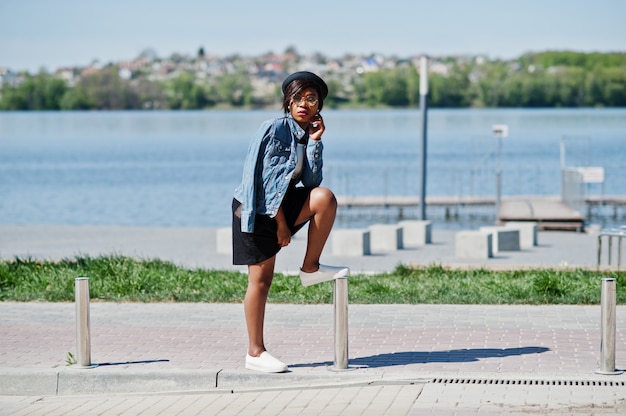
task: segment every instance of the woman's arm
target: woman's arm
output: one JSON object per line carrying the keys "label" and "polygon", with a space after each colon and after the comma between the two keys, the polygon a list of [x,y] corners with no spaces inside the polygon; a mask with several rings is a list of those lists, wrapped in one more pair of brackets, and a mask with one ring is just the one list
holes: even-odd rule
{"label": "woman's arm", "polygon": [[321,184],[323,177],[322,173],[323,161],[322,154],[323,156],[323,144],[320,139],[319,141],[309,140],[306,151],[307,155],[307,163],[303,168],[301,179],[302,184],[307,187],[316,187]]}
{"label": "woman's arm", "polygon": [[250,144],[246,158],[244,162],[242,183],[237,196],[242,205],[241,214],[241,228],[242,232],[253,232],[254,227],[256,191],[255,187],[256,177],[260,175],[260,170],[262,170],[263,150],[271,125],[271,121],[267,121],[261,125],[257,132],[255,137]]}
{"label": "woman's arm", "polygon": [[322,135],[325,131],[325,126],[323,118],[319,112],[317,115],[311,119],[308,129],[309,129],[309,139],[306,151],[307,155],[307,165],[304,167],[301,179],[302,184],[307,187],[316,187],[321,184],[323,177],[322,173],[323,161],[322,156],[323,150]]}

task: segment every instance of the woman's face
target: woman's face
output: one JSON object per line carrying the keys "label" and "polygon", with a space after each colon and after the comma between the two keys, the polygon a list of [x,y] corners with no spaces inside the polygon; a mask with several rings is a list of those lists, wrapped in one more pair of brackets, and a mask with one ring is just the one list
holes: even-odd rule
{"label": "woman's face", "polygon": [[304,130],[312,118],[318,113],[319,101],[317,91],[313,88],[308,88],[296,94],[290,100],[289,108],[291,115]]}

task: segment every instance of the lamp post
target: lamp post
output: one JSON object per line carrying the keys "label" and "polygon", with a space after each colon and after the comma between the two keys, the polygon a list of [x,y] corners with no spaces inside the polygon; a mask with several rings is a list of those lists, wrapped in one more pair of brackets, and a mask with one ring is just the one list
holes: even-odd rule
{"label": "lamp post", "polygon": [[497,157],[496,180],[496,201],[495,210],[496,222],[498,222],[499,215],[501,202],[502,173],[502,138],[508,137],[508,125],[499,124],[501,125],[493,125],[492,129],[494,136],[497,140]]}
{"label": "lamp post", "polygon": [[420,186],[419,209],[419,220],[426,220],[426,206],[425,202],[426,194],[426,165],[427,135],[427,106],[428,84],[428,56],[422,55],[420,59],[420,103],[422,127],[421,132],[421,144],[420,167]]}

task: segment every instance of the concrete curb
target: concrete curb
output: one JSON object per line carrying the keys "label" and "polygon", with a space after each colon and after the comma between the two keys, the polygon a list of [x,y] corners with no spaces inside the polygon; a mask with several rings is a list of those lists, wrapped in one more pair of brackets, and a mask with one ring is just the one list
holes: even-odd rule
{"label": "concrete curb", "polygon": [[312,370],[296,370],[280,374],[259,373],[246,370],[196,370],[190,369],[150,370],[98,368],[84,369],[76,367],[46,369],[16,368],[0,368],[0,395],[9,396],[64,396],[93,394],[97,395],[133,393],[210,392],[239,391],[281,389],[330,388],[344,386],[399,384],[425,384],[435,382],[455,384],[469,384],[499,382],[511,382],[511,384],[543,383],[592,382],[604,383],[617,382],[623,385],[625,380],[621,377],[592,374],[587,375],[546,373],[537,374],[519,373],[507,373],[503,374],[483,373],[426,372],[420,373],[401,371],[384,371],[361,368],[354,371],[335,371],[324,368]]}
{"label": "concrete curb", "polygon": [[261,373],[245,370],[211,370],[175,369],[161,370],[94,367],[88,368],[72,367],[45,369],[15,368],[0,368],[0,395],[37,395],[56,396],[90,394],[141,393],[156,393],[189,391],[212,391],[277,388],[317,386],[331,386],[360,383],[370,383],[380,381],[383,377],[380,372],[335,372],[324,369],[309,371],[298,370],[280,374]]}
{"label": "concrete curb", "polygon": [[53,396],[89,394],[130,393],[153,393],[174,391],[210,390],[216,388],[218,370],[142,370],[108,369],[102,372],[97,369],[82,369],[69,367],[61,369],[47,369],[0,368],[0,390],[3,395],[42,395]]}

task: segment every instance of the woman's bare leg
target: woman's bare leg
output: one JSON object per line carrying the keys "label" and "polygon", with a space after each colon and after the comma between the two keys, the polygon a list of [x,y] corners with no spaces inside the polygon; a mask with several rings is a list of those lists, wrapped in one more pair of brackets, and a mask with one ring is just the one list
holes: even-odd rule
{"label": "woman's bare leg", "polygon": [[317,187],[312,190],[299,215],[296,224],[300,224],[310,218],[308,230],[307,247],[306,252],[301,269],[304,272],[313,272],[318,270],[319,266],[319,260],[334,223],[337,207],[337,203],[334,193],[327,188]]}
{"label": "woman's bare leg", "polygon": [[257,357],[266,350],[264,344],[264,319],[266,302],[271,284],[273,279],[276,255],[258,264],[248,265],[248,286],[244,300],[244,308],[249,340],[248,354],[253,357]]}

